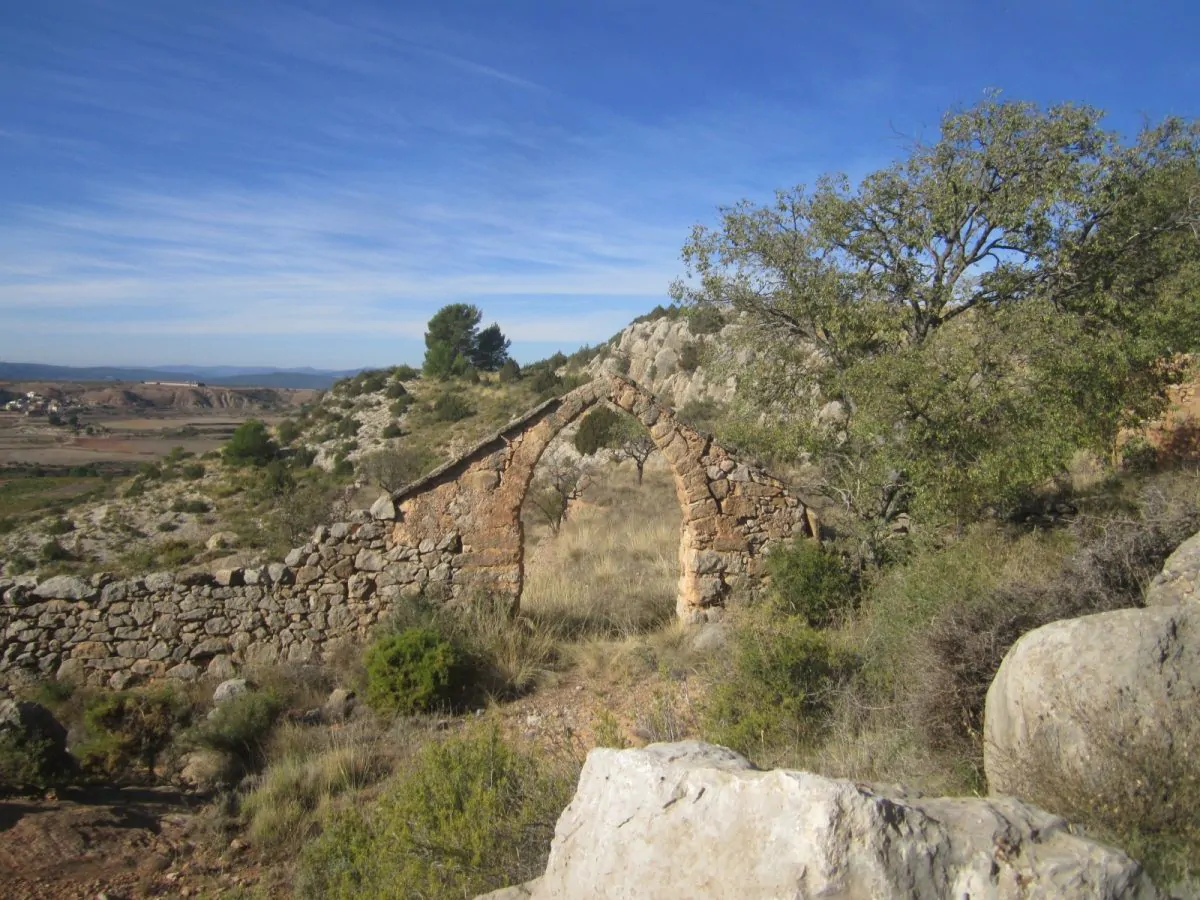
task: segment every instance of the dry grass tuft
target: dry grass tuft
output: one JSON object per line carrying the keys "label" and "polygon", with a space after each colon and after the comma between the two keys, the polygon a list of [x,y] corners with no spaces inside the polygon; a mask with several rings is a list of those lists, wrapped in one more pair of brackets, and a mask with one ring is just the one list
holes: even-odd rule
{"label": "dry grass tuft", "polygon": [[264,850],[295,849],[319,830],[343,804],[339,803],[384,778],[392,770],[394,749],[369,725],[356,723],[336,731],[320,730],[294,725],[284,725],[272,739],[271,755],[275,758],[240,804],[247,835],[253,844]]}

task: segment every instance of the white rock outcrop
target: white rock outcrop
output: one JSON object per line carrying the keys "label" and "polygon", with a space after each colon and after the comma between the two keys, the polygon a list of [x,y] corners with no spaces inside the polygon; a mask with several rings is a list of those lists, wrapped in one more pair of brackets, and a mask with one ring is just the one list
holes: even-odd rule
{"label": "white rock outcrop", "polygon": [[532,883],[487,895],[490,900],[585,900],[591,898],[744,900],[748,898],[874,898],[972,898],[1090,898],[1152,898],[1158,895],[1137,864],[1119,851],[1072,834],[1063,820],[1012,798],[927,799],[797,771],[759,771],[733,751],[693,741],[622,751],[598,749],[589,753],[576,795],[559,819],[545,875]]}
{"label": "white rock outcrop", "polygon": [[1171,729],[1183,727],[1200,712],[1200,604],[1189,603],[1171,606],[1119,610],[1051,623],[1022,636],[1006,655],[988,692],[985,709],[984,743],[985,767],[990,793],[1029,795],[1038,791],[1038,780],[1080,773],[1091,763],[1100,740],[1108,744],[1113,734],[1126,741],[1146,737],[1163,746],[1171,746]]}
{"label": "white rock outcrop", "polygon": [[[604,373],[623,373],[678,409],[690,402],[710,400],[721,404],[731,400],[736,390],[736,378],[721,371],[720,362],[733,352],[736,336],[742,325],[730,322],[714,333],[697,334],[692,331],[688,319],[664,317],[656,320],[631,324],[613,339],[607,352],[588,363],[586,372],[594,377]],[[705,356],[705,363],[689,372],[680,365],[684,348],[691,344]]]}

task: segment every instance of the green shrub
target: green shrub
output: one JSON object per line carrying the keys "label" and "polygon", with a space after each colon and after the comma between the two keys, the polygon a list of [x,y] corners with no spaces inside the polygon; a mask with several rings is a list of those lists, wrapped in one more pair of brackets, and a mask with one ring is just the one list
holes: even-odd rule
{"label": "green shrub", "polygon": [[508,358],[498,371],[498,379],[500,383],[513,383],[518,381],[522,378],[521,368],[514,360]]}
{"label": "green shrub", "polygon": [[142,496],[146,493],[146,480],[140,476],[133,479],[126,488],[123,494],[125,498],[130,499]]}
{"label": "green shrub", "polygon": [[391,439],[401,437],[404,433],[402,428],[397,422],[393,422],[386,425],[382,431],[382,437],[385,439]]}
{"label": "green shrub", "polygon": [[387,385],[385,392],[385,397],[392,400],[396,400],[409,394],[407,390],[399,381],[394,381]]}
{"label": "green shrub", "polygon": [[15,553],[9,557],[7,568],[12,574],[17,575],[29,572],[36,568],[36,563],[26,555],[21,553]]}
{"label": "green shrub", "polygon": [[46,739],[29,738],[13,733],[0,734],[0,794],[6,790],[24,791],[33,788],[43,788],[54,781],[57,768],[51,761],[51,743]]}
{"label": "green shrub", "polygon": [[73,522],[65,518],[52,518],[44,525],[42,529],[46,534],[53,535],[61,535],[69,533],[75,530],[75,526]]}
{"label": "green shrub", "polygon": [[154,691],[140,692],[101,693],[90,698],[84,712],[86,738],[74,749],[84,768],[111,779],[117,779],[152,771],[160,754],[171,742],[176,732],[186,726],[191,710],[185,697],[168,688]]}
{"label": "green shrub", "polygon": [[336,461],[331,471],[332,475],[337,478],[351,478],[354,474],[354,466],[352,461],[343,458]]}
{"label": "green shrub", "polygon": [[301,430],[296,421],[290,418],[286,418],[279,423],[276,427],[276,436],[280,445],[290,445],[300,436]]}
{"label": "green shrub", "polygon": [[854,655],[836,646],[824,633],[815,630],[800,616],[780,617],[760,609],[746,617],[737,629],[732,666],[720,672],[703,713],[708,739],[760,759],[781,748],[809,746],[822,734],[828,722],[835,691],[852,677],[858,663]]}
{"label": "green shrub", "polygon": [[577,763],[542,759],[506,745],[494,728],[475,730],[425,748],[410,771],[395,780],[374,808],[352,810],[303,850],[296,879],[296,895],[307,900],[348,900],[361,897],[459,900],[537,877],[544,868],[556,820],[572,794],[578,770]]}
{"label": "green shrub", "polygon": [[421,371],[407,364],[402,364],[394,367],[389,371],[392,377],[400,381],[405,381],[414,380],[420,377]]}
{"label": "green shrub", "polygon": [[341,420],[337,425],[335,429],[335,434],[339,437],[347,438],[357,435],[361,428],[361,423],[353,417],[348,417]]}
{"label": "green shrub", "polygon": [[248,769],[258,768],[264,762],[266,743],[282,710],[282,703],[271,693],[260,691],[248,691],[224,702],[215,708],[210,716],[193,729],[189,736],[191,743],[225,754],[235,759]]}
{"label": "green shrub", "polygon": [[366,372],[361,373],[356,377],[361,387],[362,392],[367,393],[373,393],[384,389],[387,379],[387,373],[380,370],[371,370]]}
{"label": "green shrub", "polygon": [[9,516],[8,517],[0,516],[0,534],[5,534],[10,533],[18,527],[19,522],[17,518]]}
{"label": "green shrub", "polygon": [[406,714],[425,712],[451,703],[462,690],[462,676],[460,656],[452,643],[432,628],[415,627],[383,636],[369,647],[364,658],[367,681],[367,700],[376,710]]}
{"label": "green shrub", "polygon": [[234,431],[230,440],[223,450],[223,457],[228,464],[238,466],[264,466],[278,457],[278,447],[270,436],[266,424],[259,420],[252,419],[245,422]]}
{"label": "green shrub", "polygon": [[39,561],[46,563],[70,561],[75,559],[74,555],[55,540],[50,540],[42,545],[39,551]]}
{"label": "green shrub", "polygon": [[168,521],[164,521],[157,524],[156,529],[158,532],[167,533],[176,531],[179,527],[176,523]]}
{"label": "green shrub", "polygon": [[184,499],[180,498],[172,502],[171,511],[176,513],[203,514],[209,512],[211,508],[210,504],[204,500],[200,499]]}
{"label": "green shrub", "polygon": [[432,404],[431,413],[434,420],[442,422],[457,422],[474,415],[475,411],[468,401],[457,394],[447,392],[440,395]]}
{"label": "green shrub", "polygon": [[389,407],[389,411],[392,416],[398,418],[404,415],[414,402],[414,397],[410,394],[405,394],[393,402]]}
{"label": "green shrub", "polygon": [[198,480],[204,477],[206,471],[203,464],[197,463],[181,466],[180,471],[181,476],[188,480]]}
{"label": "green shrub", "polygon": [[813,539],[801,538],[773,551],[768,558],[768,570],[771,577],[772,598],[785,614],[802,616],[813,627],[825,627],[831,625],[852,606],[854,599],[853,581],[839,558]]}
{"label": "green shrub", "polygon": [[689,312],[687,318],[690,331],[696,335],[711,334],[720,331],[724,326],[724,318],[720,310],[714,306],[708,305],[703,305],[694,308]]}
{"label": "green shrub", "polygon": [[702,349],[699,344],[692,342],[687,342],[681,349],[678,360],[678,366],[682,371],[690,373],[696,371],[699,367],[702,361]]}

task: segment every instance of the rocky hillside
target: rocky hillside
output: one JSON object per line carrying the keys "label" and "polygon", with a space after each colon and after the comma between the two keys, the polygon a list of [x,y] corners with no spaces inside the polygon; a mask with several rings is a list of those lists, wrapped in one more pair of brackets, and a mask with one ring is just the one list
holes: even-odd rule
{"label": "rocky hillside", "polygon": [[725,403],[731,399],[736,388],[736,379],[724,371],[736,344],[735,337],[744,326],[736,321],[726,321],[717,315],[684,316],[671,308],[658,315],[652,314],[631,324],[610,340],[588,364],[585,371],[592,376],[605,372],[624,374],[646,387],[677,408],[706,401]]}

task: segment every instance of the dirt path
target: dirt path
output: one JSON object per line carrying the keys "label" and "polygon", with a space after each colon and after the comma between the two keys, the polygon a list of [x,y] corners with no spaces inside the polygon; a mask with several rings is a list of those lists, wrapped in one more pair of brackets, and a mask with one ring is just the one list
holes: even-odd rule
{"label": "dirt path", "polygon": [[61,797],[0,799],[0,892],[6,900],[94,900],[102,896],[112,900],[132,900],[136,898],[220,896],[253,875],[253,870],[242,870],[236,879],[231,871],[235,860],[218,858],[195,841],[197,802],[168,789],[65,790]]}

